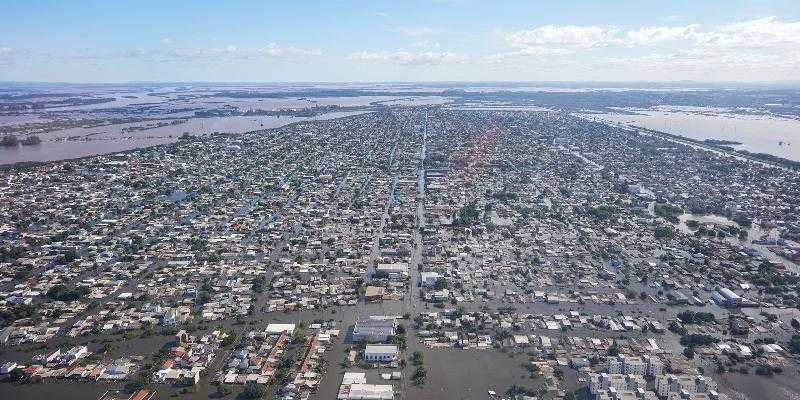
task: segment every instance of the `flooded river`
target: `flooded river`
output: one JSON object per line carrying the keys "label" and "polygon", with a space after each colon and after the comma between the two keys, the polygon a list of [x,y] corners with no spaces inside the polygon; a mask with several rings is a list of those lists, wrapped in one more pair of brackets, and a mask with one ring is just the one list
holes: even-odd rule
{"label": "flooded river", "polygon": [[[264,129],[277,128],[291,123],[308,120],[334,119],[363,113],[361,110],[351,112],[333,112],[310,117],[275,116],[196,118],[181,120],[162,120],[168,125],[158,126],[156,121],[120,124],[92,127],[83,127],[66,129],[39,134],[42,142],[33,146],[0,147],[0,164],[9,164],[30,161],[56,161],[117,152],[175,142],[185,132],[194,135],[204,135],[216,132],[225,133],[241,133]],[[184,123],[169,124],[173,121],[180,121]],[[138,126],[148,128],[137,130]]]}
{"label": "flooded river", "polygon": [[741,143],[741,145],[731,146],[737,149],[758,153],[765,153],[800,162],[800,121],[792,119],[769,116],[746,115],[721,112],[717,110],[698,111],[661,109],[629,110],[636,114],[616,113],[597,114],[591,116],[605,121],[646,128],[699,140],[712,139],[731,141]]}

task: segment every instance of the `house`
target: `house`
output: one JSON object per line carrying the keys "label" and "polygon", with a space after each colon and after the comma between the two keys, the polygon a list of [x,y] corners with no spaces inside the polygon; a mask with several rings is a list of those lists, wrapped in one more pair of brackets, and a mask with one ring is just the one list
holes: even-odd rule
{"label": "house", "polygon": [[386,288],[382,287],[374,286],[367,286],[365,293],[365,301],[379,301],[383,300],[383,297],[386,293]]}
{"label": "house", "polygon": [[0,366],[0,375],[5,375],[10,373],[14,370],[20,367],[17,363],[13,362],[7,362]]}
{"label": "house", "polygon": [[420,272],[420,285],[424,287],[433,287],[439,279],[443,278],[439,273],[435,272]]}
{"label": "house", "polygon": [[409,274],[409,268],[407,263],[392,263],[390,264],[378,264],[376,268],[376,275],[384,275],[390,279],[401,279],[407,277]]}
{"label": "house", "polygon": [[737,307],[741,305],[742,301],[742,297],[727,288],[723,287],[719,289],[712,296],[717,303],[722,306],[729,307]]}
{"label": "house", "polygon": [[88,348],[85,346],[76,346],[72,348],[61,357],[61,361],[65,364],[71,365],[72,364],[82,357],[88,355]]}
{"label": "house", "polygon": [[364,352],[364,360],[371,362],[391,362],[397,360],[399,355],[398,345],[367,345]]}

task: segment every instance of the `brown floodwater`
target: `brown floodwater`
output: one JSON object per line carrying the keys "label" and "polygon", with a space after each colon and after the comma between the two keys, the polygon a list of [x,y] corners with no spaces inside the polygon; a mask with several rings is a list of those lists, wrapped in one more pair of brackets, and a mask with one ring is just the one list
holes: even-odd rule
{"label": "brown floodwater", "polygon": [[278,128],[298,121],[332,119],[363,113],[363,110],[353,112],[333,112],[310,117],[299,117],[281,116],[196,118],[188,119],[184,123],[142,130],[124,131],[123,129],[138,126],[145,126],[155,121],[120,124],[94,127],[65,129],[37,135],[43,140],[40,144],[31,146],[0,147],[0,165],[34,161],[38,162],[71,159],[130,150],[175,142],[185,132],[194,135],[202,135],[216,132],[225,133],[242,133],[264,129]]}

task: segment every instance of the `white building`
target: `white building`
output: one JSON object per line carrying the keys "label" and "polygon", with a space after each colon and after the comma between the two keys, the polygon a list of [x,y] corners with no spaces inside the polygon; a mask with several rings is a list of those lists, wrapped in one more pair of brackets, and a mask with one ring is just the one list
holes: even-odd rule
{"label": "white building", "polygon": [[702,393],[708,393],[716,390],[716,383],[712,380],[701,375],[676,375],[671,374],[667,375],[657,376],[655,382],[656,391],[660,397],[667,397],[672,393],[685,393],[689,394]]}
{"label": "white building", "polygon": [[646,375],[654,377],[659,376],[663,374],[663,364],[660,359],[649,355],[643,357],[646,364]]}
{"label": "white building", "polygon": [[[589,385],[590,393],[597,398],[603,398],[603,396],[608,396],[614,399],[614,394],[620,392],[646,392],[647,383],[643,376],[639,375],[609,374],[605,373],[600,374],[592,373],[589,376]],[[652,397],[655,398],[654,392]]]}
{"label": "white building", "polygon": [[296,325],[294,324],[288,324],[270,323],[266,328],[265,333],[268,335],[277,335],[283,333],[291,334],[294,332]]}
{"label": "white building", "polygon": [[384,273],[391,279],[400,279],[409,276],[409,268],[407,263],[393,263],[389,264],[378,264],[376,268],[376,273]]}
{"label": "white building", "polygon": [[364,339],[369,339],[375,341],[382,342],[386,341],[389,336],[394,335],[397,327],[397,323],[394,317],[371,316],[366,318],[362,318],[357,321],[353,329],[352,339],[355,343]]}
{"label": "white building", "polygon": [[399,355],[399,350],[397,345],[367,345],[364,352],[364,360],[371,362],[391,362],[397,360]]}
{"label": "white building", "polygon": [[663,365],[659,359],[651,356],[639,357],[635,357],[620,355],[620,356],[608,358],[608,373],[613,374],[628,374],[637,375],[656,376],[661,375],[663,369]]}
{"label": "white building", "polygon": [[340,400],[356,399],[363,400],[393,400],[393,385],[381,385],[367,384],[366,374],[362,372],[345,372],[337,397]]}

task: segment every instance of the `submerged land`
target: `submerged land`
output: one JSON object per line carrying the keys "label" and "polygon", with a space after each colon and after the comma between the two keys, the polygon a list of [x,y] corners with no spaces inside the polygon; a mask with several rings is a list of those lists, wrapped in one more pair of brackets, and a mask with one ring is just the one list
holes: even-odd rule
{"label": "submerged land", "polygon": [[[72,141],[91,145],[93,136],[64,134],[100,117],[109,141],[136,141],[142,133],[220,118],[291,117],[286,123],[235,130],[190,129],[148,144],[8,166],[0,174],[0,397],[35,399],[159,398],[466,399],[534,398],[629,399],[791,399],[800,394],[800,243],[800,172],[792,159],[741,150],[732,138],[695,138],[597,117],[669,97],[675,106],[727,107],[726,112],[795,120],[797,92],[762,88],[726,100],[713,88],[699,94],[643,91],[529,91],[504,88],[398,87],[372,88],[293,88],[290,95],[271,90],[235,87],[144,92],[122,96],[109,94],[46,96],[7,94],[4,111],[37,120],[9,123],[3,131],[24,138],[34,134],[52,145]],[[194,101],[226,100],[190,110],[174,109],[189,96]],[[158,105],[117,103],[162,95]],[[283,103],[270,108],[242,103],[253,99]],[[57,118],[58,108],[67,105],[72,120]],[[92,108],[101,103],[118,104],[119,111]]]}

